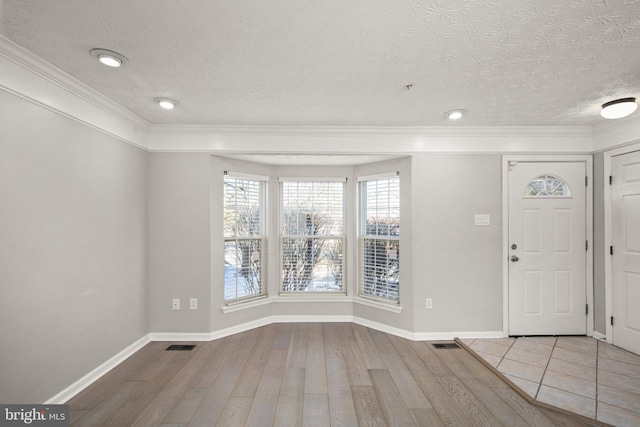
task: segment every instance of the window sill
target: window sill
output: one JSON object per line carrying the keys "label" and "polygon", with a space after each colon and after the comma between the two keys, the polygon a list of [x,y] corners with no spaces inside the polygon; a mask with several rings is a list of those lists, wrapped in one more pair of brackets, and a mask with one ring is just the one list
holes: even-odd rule
{"label": "window sill", "polygon": [[356,297],[352,299],[354,303],[363,305],[379,309],[395,313],[402,313],[402,307],[398,304],[392,303],[388,303],[367,298],[363,297]]}
{"label": "window sill", "polygon": [[353,299],[342,292],[341,294],[331,295],[321,295],[317,294],[309,295],[285,294],[280,294],[279,296],[272,299],[273,302],[294,303],[324,303],[331,302],[352,303]]}
{"label": "window sill", "polygon": [[253,300],[238,303],[231,305],[224,305],[222,308],[222,312],[225,314],[261,306],[271,304],[273,300],[267,297],[260,297]]}

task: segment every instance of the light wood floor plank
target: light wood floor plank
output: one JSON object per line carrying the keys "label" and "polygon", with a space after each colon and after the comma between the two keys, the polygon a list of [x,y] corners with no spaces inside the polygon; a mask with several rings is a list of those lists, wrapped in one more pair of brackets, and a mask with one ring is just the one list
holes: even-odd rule
{"label": "light wood floor plank", "polygon": [[391,376],[387,370],[370,370],[370,373],[374,388],[386,419],[389,426],[403,426],[412,427],[416,425],[411,414],[407,408]]}
{"label": "light wood floor plank", "polygon": [[304,397],[302,427],[330,427],[331,423],[329,413],[329,403],[327,394],[305,394]]}
{"label": "light wood floor plank", "polygon": [[218,427],[235,427],[244,425],[249,413],[253,401],[253,397],[230,397],[216,425]]}
{"label": "light wood floor plank", "polygon": [[373,386],[368,387],[364,386],[356,386],[352,388],[353,396],[357,417],[360,425],[369,426],[387,426],[384,414],[376,396],[376,393]]}
{"label": "light wood floor plank", "polygon": [[289,350],[286,363],[286,368],[304,368],[306,364],[306,349],[307,333],[294,331],[291,336],[291,342],[289,346]]}
{"label": "light wood floor plank", "polygon": [[150,377],[150,381],[146,382],[145,386],[139,389],[137,393],[128,400],[111,418],[111,424],[118,426],[131,426],[139,416],[154,400],[184,366],[193,356],[192,352],[179,351],[169,360],[170,361],[158,369],[154,375]]}
{"label": "light wood floor plank", "polygon": [[323,326],[323,332],[325,351],[325,358],[329,359],[335,357],[342,358],[342,351],[338,329],[340,327],[344,327],[346,324],[330,323],[324,323]]}
{"label": "light wood floor plank", "polygon": [[321,323],[308,324],[307,337],[307,342],[305,368],[304,394],[327,394],[327,383],[325,363],[324,345],[323,328]]}
{"label": "light wood floor plank", "polygon": [[432,407],[431,409],[410,409],[410,412],[417,426],[427,426],[432,427],[445,426],[441,419],[436,412]]}
{"label": "light wood floor plank", "polygon": [[257,389],[260,376],[265,366],[275,338],[276,332],[276,328],[271,328],[268,324],[264,329],[253,351],[247,364],[244,369],[238,382],[232,394],[233,397],[253,397]]}
{"label": "light wood floor plank", "polygon": [[328,383],[329,411],[331,422],[331,426],[350,426],[357,425],[357,417],[350,386],[348,380],[344,359],[336,357],[326,358],[327,379]]}
{"label": "light wood floor plank", "polygon": [[388,371],[397,386],[405,404],[410,409],[430,409],[431,405],[418,385],[388,337],[387,334],[372,330],[371,335],[376,346],[384,361]]}
{"label": "light wood floor plank", "polygon": [[204,368],[208,363],[217,346],[209,343],[198,343],[192,352],[191,357],[188,361],[166,385],[162,389],[158,395],[133,423],[131,427],[155,426],[161,423],[169,414],[177,402],[184,394],[193,378],[199,376]]}
{"label": "light wood floor plank", "polygon": [[167,344],[163,342],[153,342],[148,344],[133,355],[121,363],[117,368],[110,371],[79,394],[70,399],[67,403],[72,406],[78,411],[93,409],[98,404],[109,396],[109,394],[113,393],[114,389],[130,378],[133,373],[138,371],[143,366],[148,363],[150,358],[154,358],[162,349],[166,348]]}
{"label": "light wood floor plank", "polygon": [[189,424],[193,426],[208,426],[215,425],[223,411],[238,379],[251,353],[256,342],[255,335],[251,335],[247,334],[243,340],[239,343],[232,357],[218,376],[205,396]]}
{"label": "light wood floor plank", "polygon": [[286,349],[272,348],[272,349],[262,374],[260,380],[248,418],[246,425],[248,426],[265,427],[273,425],[273,422],[278,401],[282,378],[284,374],[288,350]]}
{"label": "light wood floor plank", "polygon": [[79,419],[71,423],[72,426],[87,427],[109,424],[114,414],[124,406],[126,402],[134,396],[146,384],[143,382],[136,382],[130,381],[123,383],[118,387],[112,391],[110,395],[102,402]]}
{"label": "light wood floor plank", "polygon": [[355,336],[367,369],[386,369],[386,366],[375,345],[369,333],[369,329],[360,325],[352,324],[351,327]]}
{"label": "light wood floor plank", "polygon": [[421,426],[530,425],[548,427],[556,425],[579,426],[591,425],[581,418],[540,407],[523,398],[465,350],[434,350],[429,343],[411,341],[350,323],[278,323],[255,329],[210,342],[201,343],[191,352],[165,352],[168,343],[151,343],[69,401],[72,426],[112,425],[117,426],[257,426],[262,427],[287,425],[298,426],[416,425]]}
{"label": "light wood floor plank", "polygon": [[286,368],[281,385],[274,421],[274,425],[279,426],[298,426],[302,424],[303,407],[304,399],[304,391],[305,369],[301,368]]}
{"label": "light wood floor plank", "polygon": [[409,341],[396,337],[391,336],[390,339],[394,346],[402,356],[410,371],[418,384],[436,412],[446,425],[465,426],[471,426],[470,422],[464,415],[452,397],[448,394],[444,388],[415,352]]}

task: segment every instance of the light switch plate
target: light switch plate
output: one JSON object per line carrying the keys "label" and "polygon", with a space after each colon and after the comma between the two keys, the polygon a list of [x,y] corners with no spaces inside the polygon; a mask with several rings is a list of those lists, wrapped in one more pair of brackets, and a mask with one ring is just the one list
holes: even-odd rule
{"label": "light switch plate", "polygon": [[490,218],[490,214],[475,214],[475,220],[474,222],[475,226],[490,226],[491,224]]}

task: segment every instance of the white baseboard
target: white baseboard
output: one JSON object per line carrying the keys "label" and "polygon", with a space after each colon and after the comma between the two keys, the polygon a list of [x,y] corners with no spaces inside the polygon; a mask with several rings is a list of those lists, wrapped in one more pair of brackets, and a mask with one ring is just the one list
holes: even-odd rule
{"label": "white baseboard", "polygon": [[353,322],[353,315],[309,315],[311,316],[303,315],[272,315],[271,318],[271,323],[313,323],[348,322]]}
{"label": "white baseboard", "polygon": [[606,335],[603,334],[599,332],[595,331],[594,331],[592,336],[593,336],[594,339],[601,340],[606,340]]}
{"label": "white baseboard", "polygon": [[44,402],[44,404],[63,404],[92,384],[100,378],[143,347],[151,341],[150,334],[147,334],[90,372],[51,398]]}
{"label": "white baseboard", "polygon": [[211,340],[219,339],[228,336],[243,332],[260,327],[273,323],[270,316],[256,320],[231,327],[216,331],[210,332]]}
{"label": "white baseboard", "polygon": [[149,333],[150,341],[208,341],[212,340],[211,333]]}
{"label": "white baseboard", "polygon": [[504,336],[503,331],[469,331],[465,332],[434,332],[414,333],[414,341],[433,341],[444,340],[449,341],[455,338],[466,339],[497,338],[503,338]]}
{"label": "white baseboard", "polygon": [[414,333],[401,329],[393,327],[380,323],[366,319],[358,317],[353,317],[353,322],[360,325],[386,333],[401,337],[410,340],[414,340]]}

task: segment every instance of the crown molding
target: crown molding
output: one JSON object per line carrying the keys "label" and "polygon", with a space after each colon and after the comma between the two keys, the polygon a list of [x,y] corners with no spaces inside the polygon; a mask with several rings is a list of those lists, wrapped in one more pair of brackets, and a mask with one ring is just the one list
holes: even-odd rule
{"label": "crown molding", "polygon": [[0,89],[61,115],[100,131],[123,141],[144,149],[148,149],[147,142],[150,124],[144,120],[88,86],[12,41],[0,35]]}
{"label": "crown molding", "polygon": [[597,152],[606,151],[640,141],[640,114],[637,113],[623,119],[613,120],[607,120],[597,124],[593,129],[593,152]]}
{"label": "crown molding", "polygon": [[565,127],[354,127],[321,127],[233,126],[182,126],[152,125],[149,132],[149,151],[173,152],[249,153],[282,154],[288,153],[313,154],[412,154],[442,152],[503,153],[541,152],[560,153],[588,153],[592,151],[592,128],[587,126]]}

